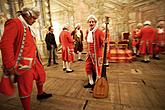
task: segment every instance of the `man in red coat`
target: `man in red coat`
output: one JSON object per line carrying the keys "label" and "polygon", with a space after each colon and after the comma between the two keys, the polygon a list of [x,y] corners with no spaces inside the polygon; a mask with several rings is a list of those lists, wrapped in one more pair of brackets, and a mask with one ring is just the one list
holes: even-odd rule
{"label": "man in red coat", "polygon": [[154,53],[153,58],[159,60],[160,58],[160,53],[164,51],[165,49],[165,22],[163,21],[159,21],[158,24],[157,29],[156,44],[155,48],[153,49],[155,50]]}
{"label": "man in red coat", "polygon": [[60,32],[59,40],[62,46],[62,55],[63,65],[63,69],[65,72],[65,69],[67,73],[73,72],[73,70],[71,68],[71,63],[74,59],[74,49],[73,38],[71,37],[71,33],[69,31],[70,26],[67,24],[65,24],[61,33]]}
{"label": "man in red coat", "polygon": [[144,58],[143,62],[147,63],[150,62],[150,57],[153,53],[153,46],[156,34],[156,30],[151,26],[151,22],[149,21],[145,21],[144,23],[144,27],[143,27],[138,35],[138,38],[139,36],[141,40],[140,41],[140,54],[142,54]]}
{"label": "man in red coat", "polygon": [[137,29],[133,30],[132,35],[132,46],[134,55],[139,56],[139,46],[140,40],[138,36],[137,36],[141,29],[143,25],[142,23],[138,23],[136,28]]}
{"label": "man in red coat", "polygon": [[86,64],[86,71],[89,81],[90,82],[86,85],[84,85],[84,88],[91,88],[93,89],[95,83],[95,79],[96,81],[98,77],[99,79],[101,76],[102,59],[102,55],[103,45],[104,35],[103,31],[96,26],[97,20],[95,16],[94,15],[90,15],[89,17],[88,15],[87,22],[89,26],[89,31],[88,29],[87,34],[85,38],[87,43],[87,47]]}
{"label": "man in red coat", "polygon": [[30,110],[30,97],[32,90],[33,80],[36,80],[37,90],[38,90],[37,99],[39,100],[48,98],[52,96],[52,94],[48,94],[43,91],[43,85],[45,81],[46,77],[46,76],[41,60],[40,55],[35,42],[35,36],[30,26],[34,23],[39,16],[40,13],[38,9],[34,7],[25,7],[20,11],[18,13],[18,17],[9,20],[5,23],[5,27],[3,35],[0,44],[1,52],[2,54],[3,68],[5,72],[4,74],[7,76],[11,75],[15,75],[15,78],[18,85],[18,88],[20,99],[22,103],[24,110]]}

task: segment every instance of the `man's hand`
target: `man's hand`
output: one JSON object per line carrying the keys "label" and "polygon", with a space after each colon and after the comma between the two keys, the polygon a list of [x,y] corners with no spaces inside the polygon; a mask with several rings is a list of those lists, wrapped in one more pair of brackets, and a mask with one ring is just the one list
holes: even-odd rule
{"label": "man's hand", "polygon": [[12,70],[8,72],[12,75],[15,75],[16,73],[16,69],[14,68],[12,68]]}
{"label": "man's hand", "polygon": [[13,67],[9,69],[4,68],[6,69],[3,70],[5,75],[16,75],[17,73],[15,68]]}

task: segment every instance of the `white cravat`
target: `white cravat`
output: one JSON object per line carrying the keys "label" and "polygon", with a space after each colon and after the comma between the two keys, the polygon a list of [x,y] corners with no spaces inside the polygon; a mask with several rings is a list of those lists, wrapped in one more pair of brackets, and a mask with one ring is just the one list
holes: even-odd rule
{"label": "white cravat", "polygon": [[163,33],[164,31],[164,29],[162,28],[158,28],[158,33]]}
{"label": "white cravat", "polygon": [[87,42],[89,43],[93,43],[93,32],[95,32],[97,28],[96,26],[94,29],[90,31],[91,30],[88,31]]}
{"label": "white cravat", "polygon": [[24,27],[25,28],[29,28],[33,37],[36,37],[34,30],[30,25],[28,25],[24,18],[23,18],[21,14],[18,18],[22,23]]}

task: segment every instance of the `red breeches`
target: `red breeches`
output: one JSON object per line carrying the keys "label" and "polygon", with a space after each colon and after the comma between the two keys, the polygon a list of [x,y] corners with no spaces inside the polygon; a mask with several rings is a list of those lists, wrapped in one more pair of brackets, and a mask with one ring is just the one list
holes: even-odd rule
{"label": "red breeches", "polygon": [[36,63],[34,64],[30,70],[25,70],[27,71],[16,78],[18,85],[19,94],[21,98],[28,97],[29,97],[32,91],[33,85],[33,80],[36,80],[36,84],[39,85],[43,85],[45,81],[46,75],[44,69],[42,65],[39,61],[40,60],[36,59]]}
{"label": "red breeches", "polygon": [[[95,71],[95,73],[97,73],[96,71],[98,71],[98,75],[101,76],[101,68],[102,66],[98,64],[96,68],[96,64],[94,63],[94,61],[92,61],[92,59],[89,57],[86,59],[86,72],[88,76],[88,74],[93,73],[93,70]],[[96,69],[97,68],[97,69]]]}

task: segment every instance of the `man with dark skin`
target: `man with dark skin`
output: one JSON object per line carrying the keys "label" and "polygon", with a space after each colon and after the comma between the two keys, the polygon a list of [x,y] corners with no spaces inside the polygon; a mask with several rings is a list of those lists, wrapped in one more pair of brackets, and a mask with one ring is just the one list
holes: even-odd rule
{"label": "man with dark skin", "polygon": [[10,77],[10,75],[14,75],[16,81],[18,85],[19,96],[24,110],[31,110],[30,103],[30,96],[32,92],[33,86],[33,80],[35,80],[38,93],[37,94],[37,100],[48,99],[46,98],[52,97],[52,94],[49,94],[43,91],[43,86],[45,82],[46,78],[45,70],[44,70],[40,56],[39,52],[37,49],[35,37],[36,37],[32,30],[31,25],[35,23],[37,18],[38,18],[40,13],[38,9],[35,7],[25,7],[20,11],[18,13],[18,17],[9,20],[5,23],[5,27],[4,32],[2,38],[0,42],[0,47],[2,55],[3,68],[5,77]]}

